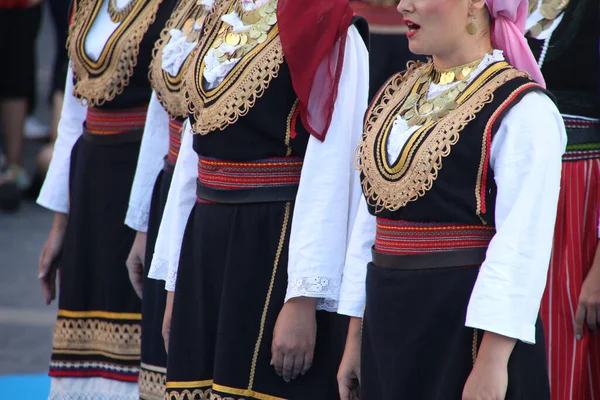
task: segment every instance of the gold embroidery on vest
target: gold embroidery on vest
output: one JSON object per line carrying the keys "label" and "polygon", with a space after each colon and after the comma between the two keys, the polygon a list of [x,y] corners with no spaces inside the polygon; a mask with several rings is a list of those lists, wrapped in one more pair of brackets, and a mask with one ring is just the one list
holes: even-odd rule
{"label": "gold embroidery on vest", "polygon": [[[203,76],[205,65],[204,58],[225,26],[223,22],[217,20],[215,25],[210,28],[203,43],[200,45],[192,63],[193,67],[187,69],[184,73],[184,91],[189,113],[193,115],[195,121],[192,127],[192,132],[198,134],[207,134],[216,130],[223,130],[228,126],[234,123],[241,117],[247,114],[268,87],[272,79],[278,76],[279,69],[284,60],[282,48],[276,24],[270,29],[265,40],[259,43],[239,60],[235,66],[217,87],[206,91],[203,86]],[[226,12],[231,12],[235,6],[234,1]]]}
{"label": "gold embroidery on vest", "polygon": [[[152,61],[150,66],[149,77],[150,81],[159,101],[171,118],[185,118],[187,115],[187,106],[183,97],[182,82],[184,71],[188,69],[193,57],[194,51],[189,55],[182,65],[177,75],[173,76],[162,69],[162,59],[164,48],[168,44],[171,37],[170,32],[173,29],[183,30],[185,24],[190,18],[194,20],[201,19],[203,23],[202,31],[204,31],[206,25],[208,12],[204,6],[199,5],[197,1],[180,1],[176,9],[162,31],[159,39],[156,43],[154,48]],[[200,36],[197,40],[201,40]]]}
{"label": "gold embroidery on vest", "polygon": [[380,210],[385,209],[395,211],[422,196],[431,188],[442,166],[443,159],[450,154],[452,146],[457,143],[463,129],[475,118],[477,113],[493,100],[494,91],[503,84],[512,79],[526,76],[526,74],[512,68],[506,62],[499,62],[491,65],[470,84],[456,101],[460,105],[446,117],[441,120],[422,127],[412,134],[400,153],[397,164],[390,165],[387,159],[387,139],[402,103],[419,84],[419,79],[428,69],[429,65],[414,66],[403,76],[397,75],[391,79],[370,108],[365,121],[365,132],[357,150],[357,165],[363,176],[362,185],[369,204]]}
{"label": "gold embroidery on vest", "polygon": [[151,24],[155,21],[156,15],[162,0],[137,1],[131,11],[110,36],[97,61],[90,59],[85,51],[85,39],[104,2],[100,0],[87,0],[79,3],[79,7],[73,18],[67,41],[67,47],[76,82],[74,92],[87,106],[94,107],[112,100],[123,91],[128,84],[136,66],[140,43]]}

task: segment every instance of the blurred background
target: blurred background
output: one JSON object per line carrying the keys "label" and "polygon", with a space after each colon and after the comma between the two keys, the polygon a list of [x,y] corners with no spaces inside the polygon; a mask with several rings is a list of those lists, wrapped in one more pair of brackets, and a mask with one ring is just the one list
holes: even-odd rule
{"label": "blurred background", "polygon": [[[10,172],[6,156],[6,122],[0,123],[0,147],[2,155],[0,181],[0,399],[47,399],[49,384],[47,373],[51,347],[53,325],[56,313],[56,305],[47,307],[42,299],[37,278],[37,260],[51,225],[52,213],[36,205],[34,201],[36,188],[32,187],[30,192],[14,191],[24,176],[28,184],[33,182],[38,171],[38,158],[42,149],[49,143],[52,129],[52,101],[54,65],[58,46],[55,26],[50,11],[50,2],[46,1],[27,10],[19,10],[18,18],[25,17],[18,22],[33,33],[38,29],[37,42],[8,29],[16,16],[0,3],[0,49],[9,40],[24,47],[32,45],[35,53],[33,93],[27,95],[28,115],[25,125],[21,164],[24,171]],[[8,53],[0,52],[3,56],[0,62],[10,71],[21,67]],[[64,7],[66,21],[69,0],[56,0]],[[7,110],[1,110],[0,118],[6,118]]]}

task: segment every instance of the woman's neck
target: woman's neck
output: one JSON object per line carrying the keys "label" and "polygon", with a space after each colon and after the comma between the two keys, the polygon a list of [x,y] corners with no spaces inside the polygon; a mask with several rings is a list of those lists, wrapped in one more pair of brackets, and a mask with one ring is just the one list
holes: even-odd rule
{"label": "woman's neck", "polygon": [[475,61],[485,56],[485,54],[489,53],[492,48],[491,40],[484,38],[473,43],[465,43],[465,45],[453,49],[443,54],[436,54],[432,55],[435,67],[439,69],[449,69]]}

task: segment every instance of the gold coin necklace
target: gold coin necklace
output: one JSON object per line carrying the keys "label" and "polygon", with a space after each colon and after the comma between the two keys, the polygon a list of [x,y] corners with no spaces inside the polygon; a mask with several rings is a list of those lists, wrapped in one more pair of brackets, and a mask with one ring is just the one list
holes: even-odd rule
{"label": "gold coin necklace", "polygon": [[[241,58],[250,52],[253,48],[267,40],[268,34],[277,21],[276,10],[277,12],[277,0],[272,0],[251,11],[245,11],[241,5],[241,0],[238,0],[234,8],[244,25],[248,27],[246,30],[239,32],[234,32],[232,26],[225,23],[221,28],[211,47],[215,50],[215,54],[221,63],[231,60],[233,58]],[[219,49],[223,43],[233,47],[239,47],[233,54],[224,52]]]}
{"label": "gold coin necklace", "polygon": [[195,8],[192,13],[192,16],[185,21],[182,28],[182,32],[185,37],[187,42],[189,43],[197,41],[199,39],[202,28],[209,11],[209,6],[201,5],[199,0]]}

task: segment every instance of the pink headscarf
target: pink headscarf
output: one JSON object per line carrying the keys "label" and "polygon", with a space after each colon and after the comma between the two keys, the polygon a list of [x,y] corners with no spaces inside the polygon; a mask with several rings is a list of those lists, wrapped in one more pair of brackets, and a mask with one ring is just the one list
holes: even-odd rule
{"label": "pink headscarf", "polygon": [[546,85],[540,69],[529,47],[524,35],[528,13],[528,0],[485,0],[490,13],[493,19],[493,23],[491,35],[493,45],[497,48],[503,51],[506,58],[513,66],[530,74],[533,79],[545,89]]}

